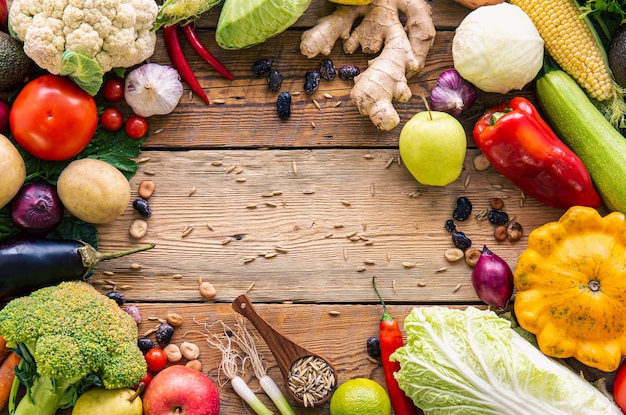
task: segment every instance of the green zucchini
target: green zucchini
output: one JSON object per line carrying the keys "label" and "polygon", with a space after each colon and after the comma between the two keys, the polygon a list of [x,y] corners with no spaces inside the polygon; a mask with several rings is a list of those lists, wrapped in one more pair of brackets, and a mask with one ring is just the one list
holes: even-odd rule
{"label": "green zucchini", "polygon": [[616,130],[592,102],[581,88],[568,74],[561,70],[552,70],[542,75],[536,82],[537,96],[546,117],[557,134],[580,158],[587,168],[594,184],[606,207],[611,211],[626,213],[626,140],[618,130]]}

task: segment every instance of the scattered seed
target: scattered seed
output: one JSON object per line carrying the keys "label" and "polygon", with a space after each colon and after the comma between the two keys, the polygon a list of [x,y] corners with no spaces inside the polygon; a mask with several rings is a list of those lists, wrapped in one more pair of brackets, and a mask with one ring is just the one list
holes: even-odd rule
{"label": "scattered seed", "polygon": [[249,293],[254,287],[256,283],[254,282],[252,282],[248,287],[246,291],[246,293]]}
{"label": "scattered seed", "polygon": [[244,169],[240,167],[235,170],[235,174],[239,174],[243,173]]}
{"label": "scattered seed", "polygon": [[214,104],[225,104],[226,102],[226,100],[225,99],[221,99],[217,98],[219,99],[213,99],[212,102]]}
{"label": "scattered seed", "polygon": [[298,171],[296,161],[294,161],[296,160],[292,161],[292,170],[295,176],[296,174],[297,176]]}
{"label": "scattered seed", "polygon": [[391,260],[391,254],[388,250],[386,253],[386,258],[389,263]]}
{"label": "scattered seed", "polygon": [[206,226],[209,231],[213,231],[214,229],[211,224],[207,223]]}
{"label": "scattered seed", "polygon": [[407,195],[412,198],[416,198],[422,196],[422,192],[420,190],[416,190],[412,192]]}
{"label": "scattered seed", "polygon": [[373,241],[369,240],[365,242],[364,245],[369,246],[373,245],[374,243]]}
{"label": "scattered seed", "polygon": [[130,266],[130,268],[134,270],[138,270],[142,268],[142,266],[140,264],[136,263],[132,263]]}
{"label": "scattered seed", "polygon": [[343,257],[346,262],[348,259],[348,252],[346,248],[343,248]]}
{"label": "scattered seed", "polygon": [[403,267],[408,268],[412,268],[416,266],[416,263],[412,262],[402,262]]}
{"label": "scattered seed", "polygon": [[450,248],[445,251],[444,256],[446,260],[450,262],[454,262],[458,261],[463,258],[464,258],[464,253],[461,249],[457,248]]}
{"label": "scattered seed", "polygon": [[181,274],[175,274],[171,276],[173,277],[171,278],[176,279],[182,279],[183,275]]}
{"label": "scattered seed", "polygon": [[223,165],[223,161],[219,160],[215,160],[211,162],[211,165],[214,166],[221,166]]}
{"label": "scattered seed", "polygon": [[370,192],[371,196],[374,196],[375,194],[375,186],[373,182],[370,186]]}
{"label": "scattered seed", "polygon": [[196,187],[192,187],[188,192],[188,196],[190,196],[196,193],[197,190]]}
{"label": "scattered seed", "polygon": [[477,155],[473,160],[473,165],[476,171],[483,171],[487,169],[490,165],[490,163],[486,157],[482,154]]}
{"label": "scattered seed", "polygon": [[299,399],[303,402],[304,406],[314,406],[315,403],[323,399],[334,389],[336,382],[335,374],[329,364],[323,359],[317,356],[305,356],[295,361],[289,371],[288,380],[288,386],[291,392]]}
{"label": "scattered seed", "polygon": [[366,270],[366,267],[362,266],[360,266],[356,268],[357,273],[358,272],[362,272]]}
{"label": "scattered seed", "polygon": [[226,171],[227,174],[233,172],[236,168],[238,166],[234,165],[232,165],[228,167]]}
{"label": "scattered seed", "polygon": [[329,315],[333,316],[337,316],[341,315],[341,312],[340,311],[332,310],[330,312],[329,310]]}
{"label": "scattered seed", "polygon": [[272,253],[268,253],[264,255],[264,258],[269,259],[273,258],[277,256],[277,253],[273,252]]}
{"label": "scattered seed", "polygon": [[310,121],[312,122],[310,124],[312,128],[316,128],[316,125],[314,121]]}
{"label": "scattered seed", "polygon": [[349,239],[357,235],[357,231],[353,231],[355,232],[352,232],[346,235],[345,237]]}
{"label": "scattered seed", "polygon": [[247,179],[244,177],[240,177],[236,179],[236,182],[242,183],[246,181]]}
{"label": "scattered seed", "polygon": [[249,209],[256,209],[257,207],[257,205],[255,204],[249,204],[251,205],[247,205],[246,208]]}
{"label": "scattered seed", "polygon": [[142,157],[138,159],[135,161],[138,163],[144,163],[150,160],[152,158],[150,157]]}
{"label": "scattered seed", "polygon": [[144,173],[145,174],[149,176],[154,176],[155,174],[155,172],[151,170],[145,170]]}
{"label": "scattered seed", "polygon": [[127,290],[132,288],[132,286],[127,284],[125,284],[118,287],[118,288],[122,290]]}
{"label": "scattered seed", "polygon": [[244,258],[244,264],[250,263],[251,262],[255,260],[256,258],[257,257],[249,256]]}
{"label": "scattered seed", "polygon": [[315,193],[315,190],[303,190],[302,193],[306,195],[310,195]]}
{"label": "scattered seed", "polygon": [[370,259],[366,259],[363,261],[365,265],[375,265],[375,261]]}
{"label": "scattered seed", "polygon": [[276,245],[275,248],[275,250],[281,253],[288,253],[288,249],[280,245]]}
{"label": "scattered seed", "polygon": [[315,99],[312,100],[312,101],[315,107],[320,111],[322,111],[322,108],[318,101]]}
{"label": "scattered seed", "polygon": [[358,236],[356,235],[351,237],[350,236],[349,240],[354,242],[359,241],[362,239]]}
{"label": "scattered seed", "polygon": [[447,271],[447,267],[442,267],[438,269],[434,272],[438,273],[441,273]]}
{"label": "scattered seed", "polygon": [[114,272],[110,271],[103,271],[103,274],[107,276],[113,276],[114,274]]}
{"label": "scattered seed", "polygon": [[193,231],[193,227],[189,226],[187,226],[183,231],[181,235],[182,238],[186,237]]}
{"label": "scattered seed", "polygon": [[334,105],[335,108],[340,107],[338,106],[342,105],[342,101],[337,101]]}
{"label": "scattered seed", "polygon": [[[367,222],[365,221],[362,222],[362,227],[363,231],[366,231],[367,229]],[[363,237],[362,238],[363,240]]]}
{"label": "scattered seed", "polygon": [[352,205],[351,204],[349,201],[342,200],[341,202],[343,205],[348,207]]}
{"label": "scattered seed", "polygon": [[374,156],[373,155],[368,153],[369,154],[365,154],[364,157],[366,160],[370,160],[374,159]]}
{"label": "scattered seed", "polygon": [[464,187],[467,188],[469,185],[471,176],[469,174],[468,177],[467,175],[464,183]]}
{"label": "scattered seed", "polygon": [[199,286],[198,289],[201,295],[206,298],[209,299],[213,299],[216,295],[217,294],[216,290],[212,284],[208,282],[202,280],[202,278],[198,278],[198,282]]}
{"label": "scattered seed", "polygon": [[222,246],[223,245],[226,245],[230,243],[232,239],[230,238],[226,238],[221,241]]}
{"label": "scattered seed", "polygon": [[392,289],[395,295],[396,291],[396,280],[394,280],[396,279],[392,280]]}
{"label": "scattered seed", "polygon": [[325,240],[326,239],[330,238],[335,234],[331,233],[328,233],[324,235]]}
{"label": "scattered seed", "polygon": [[344,224],[342,223],[336,223],[334,226],[335,229],[343,228],[344,226]]}
{"label": "scattered seed", "polygon": [[502,190],[503,188],[504,187],[500,184],[494,184],[491,186],[495,189]]}
{"label": "scattered seed", "polygon": [[323,97],[328,99],[332,99],[334,97],[329,93],[325,93],[324,92]]}
{"label": "scattered seed", "polygon": [[419,287],[425,287],[426,285],[426,283],[424,282],[418,282],[417,285]]}
{"label": "scattered seed", "polygon": [[462,284],[457,284],[453,289],[453,293],[455,293],[459,291],[462,286]]}
{"label": "scattered seed", "polygon": [[475,215],[476,220],[486,220],[489,212],[489,210],[485,208],[485,209],[482,210]]}
{"label": "scattered seed", "polygon": [[274,203],[270,202],[265,202],[265,204],[267,207],[271,207],[274,208],[278,206]]}
{"label": "scattered seed", "polygon": [[157,129],[153,131],[153,135],[157,135],[163,132],[163,128],[158,128],[160,129]]}

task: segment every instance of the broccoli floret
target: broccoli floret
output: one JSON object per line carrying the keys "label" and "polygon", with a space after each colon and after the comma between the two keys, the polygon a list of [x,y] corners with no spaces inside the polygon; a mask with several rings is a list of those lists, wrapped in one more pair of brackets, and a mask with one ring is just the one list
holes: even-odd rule
{"label": "broccoli floret", "polygon": [[[103,386],[108,389],[131,387],[137,384],[146,373],[146,362],[137,344],[138,330],[135,320],[120,308],[115,301],[100,293],[88,283],[80,281],[71,281],[38,290],[29,295],[11,300],[0,312],[0,334],[5,338],[8,347],[13,347],[22,359],[16,370],[16,378],[20,382],[14,382],[9,403],[9,413],[16,415],[52,415],[58,410],[73,406],[78,396],[91,385]],[[17,393],[20,383],[26,387],[26,393],[15,408]]]}

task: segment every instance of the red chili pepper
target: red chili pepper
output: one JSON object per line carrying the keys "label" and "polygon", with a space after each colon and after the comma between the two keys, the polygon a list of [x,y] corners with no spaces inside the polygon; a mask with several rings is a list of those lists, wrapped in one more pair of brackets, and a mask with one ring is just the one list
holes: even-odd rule
{"label": "red chili pepper", "polygon": [[206,94],[200,85],[197,79],[191,69],[183,53],[178,36],[178,26],[176,25],[162,27],[163,31],[165,46],[171,61],[183,80],[187,83],[196,94],[201,97],[205,103],[209,104],[209,100]]}
{"label": "red chili pepper", "polygon": [[562,142],[540,115],[530,101],[521,97],[515,97],[509,103],[488,109],[476,123],[473,132],[474,141],[495,169],[521,189],[524,193],[549,206],[565,209],[575,205],[587,206],[596,208],[601,206],[602,202],[581,159]]}
{"label": "red chili pepper", "polygon": [[200,57],[201,57],[215,69],[224,77],[231,80],[234,79],[234,75],[228,71],[228,69],[207,49],[198,36],[192,23],[181,26],[183,31],[189,42],[192,47]]}
{"label": "red chili pepper", "polygon": [[403,337],[397,321],[386,311],[386,305],[376,287],[375,276],[372,279],[373,287],[383,306],[383,314],[381,318],[379,326],[380,332],[379,337],[381,353],[381,357],[387,388],[395,415],[417,415],[418,411],[412,400],[400,388],[393,374],[401,369],[399,362],[391,362],[390,357],[398,348],[403,346]]}

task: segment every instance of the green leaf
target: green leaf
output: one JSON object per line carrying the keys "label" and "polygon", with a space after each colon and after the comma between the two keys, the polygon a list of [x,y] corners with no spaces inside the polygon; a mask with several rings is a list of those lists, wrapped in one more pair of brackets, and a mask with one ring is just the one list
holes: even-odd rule
{"label": "green leaf", "polygon": [[135,174],[138,168],[137,163],[132,159],[140,155],[140,147],[147,137],[138,140],[130,138],[123,129],[117,131],[112,133],[99,126],[93,138],[89,144],[76,158],[95,158],[106,162],[112,165],[118,169],[129,179]]}
{"label": "green leaf", "polygon": [[104,74],[99,64],[94,60],[82,54],[67,49],[62,55],[61,58],[63,64],[60,73],[63,76],[69,76],[75,83],[92,96],[95,96],[99,90],[103,82],[103,78]]}

